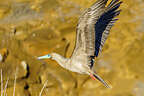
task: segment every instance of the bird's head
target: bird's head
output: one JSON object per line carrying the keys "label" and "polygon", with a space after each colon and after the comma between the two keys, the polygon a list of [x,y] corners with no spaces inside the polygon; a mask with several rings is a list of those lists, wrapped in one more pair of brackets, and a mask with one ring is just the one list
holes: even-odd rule
{"label": "bird's head", "polygon": [[43,59],[54,59],[55,60],[61,58],[59,57],[63,57],[62,56],[56,53],[52,53],[50,54],[49,54],[42,56],[37,57],[38,60]]}
{"label": "bird's head", "polygon": [[56,53],[50,53],[52,54],[48,54],[43,56],[37,57],[38,60],[45,59],[49,59],[49,58],[58,62],[62,67],[66,68],[66,62],[70,59],[65,58],[62,56]]}

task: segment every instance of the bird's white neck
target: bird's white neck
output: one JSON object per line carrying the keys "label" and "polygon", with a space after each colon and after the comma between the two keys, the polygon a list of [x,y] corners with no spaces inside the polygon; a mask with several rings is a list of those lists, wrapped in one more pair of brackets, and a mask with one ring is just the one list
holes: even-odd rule
{"label": "bird's white neck", "polygon": [[58,61],[56,62],[60,64],[59,65],[63,66],[62,67],[67,69],[67,67],[66,67],[68,63],[69,59],[62,56],[56,53],[52,53],[51,55],[53,60]]}

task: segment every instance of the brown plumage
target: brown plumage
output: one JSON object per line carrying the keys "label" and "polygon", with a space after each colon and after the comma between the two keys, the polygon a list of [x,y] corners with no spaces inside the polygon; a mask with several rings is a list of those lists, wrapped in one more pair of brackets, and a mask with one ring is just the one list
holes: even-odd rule
{"label": "brown plumage", "polygon": [[98,1],[91,6],[91,7],[86,9],[82,14],[79,19],[79,21],[77,27],[77,34],[75,46],[74,50],[71,57],[69,58],[64,58],[63,56],[56,54],[58,53],[53,53],[49,55],[41,56],[43,57],[38,57],[38,59],[51,58],[55,60],[63,67],[71,71],[83,74],[87,74],[91,76],[93,78],[95,78],[102,82],[106,87],[109,87],[107,83],[99,76],[96,73],[93,68],[94,60],[99,54],[100,50],[101,51],[106,39],[107,39],[109,32],[116,20],[119,20],[114,18],[120,14],[120,10],[118,10],[119,7],[122,2],[118,0],[112,0],[108,6],[106,8],[106,4],[108,0],[98,0]]}

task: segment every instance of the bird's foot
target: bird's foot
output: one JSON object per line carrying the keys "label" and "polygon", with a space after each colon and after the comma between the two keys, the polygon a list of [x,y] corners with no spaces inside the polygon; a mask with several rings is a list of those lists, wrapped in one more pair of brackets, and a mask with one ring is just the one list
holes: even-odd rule
{"label": "bird's foot", "polygon": [[91,76],[92,80],[96,80],[95,76],[94,75],[90,73],[90,78]]}

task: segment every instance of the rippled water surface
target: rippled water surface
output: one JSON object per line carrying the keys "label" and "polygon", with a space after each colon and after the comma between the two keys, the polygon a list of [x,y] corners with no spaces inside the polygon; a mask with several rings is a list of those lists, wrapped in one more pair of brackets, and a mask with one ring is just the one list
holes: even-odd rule
{"label": "rippled water surface", "polygon": [[[75,33],[78,18],[83,10],[92,4],[97,0],[0,0],[0,69],[2,69],[3,84],[2,82],[3,90],[8,79],[7,96],[12,96],[14,87],[15,86],[15,96],[39,96],[43,87],[42,96],[144,96],[144,57],[144,0],[123,0],[123,5],[119,8],[122,9],[120,16],[118,16],[119,20],[112,29],[108,39],[106,42],[102,52],[96,60],[95,68],[98,74],[104,78],[112,87],[111,89],[105,88],[100,82],[91,80],[89,76],[85,75],[82,75],[68,71],[59,66],[55,61],[50,60],[38,61],[35,57],[47,54],[52,52],[56,52],[64,56],[69,57],[72,52],[74,47]],[[14,83],[15,77],[16,73],[16,86]]]}

